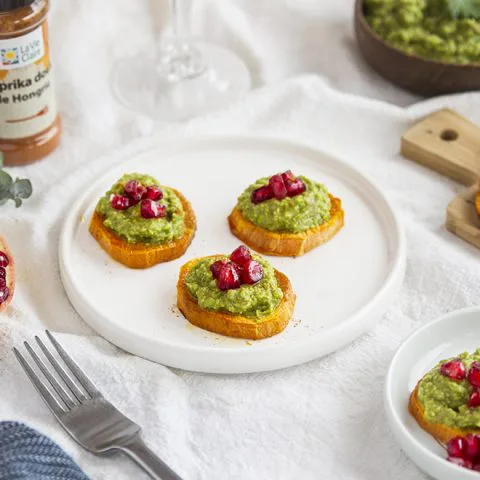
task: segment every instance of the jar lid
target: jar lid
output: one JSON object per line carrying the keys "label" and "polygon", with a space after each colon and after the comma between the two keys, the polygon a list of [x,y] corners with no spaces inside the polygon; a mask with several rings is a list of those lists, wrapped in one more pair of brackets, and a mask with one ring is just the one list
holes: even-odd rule
{"label": "jar lid", "polygon": [[31,5],[36,0],[0,0],[0,12],[5,12],[24,7]]}

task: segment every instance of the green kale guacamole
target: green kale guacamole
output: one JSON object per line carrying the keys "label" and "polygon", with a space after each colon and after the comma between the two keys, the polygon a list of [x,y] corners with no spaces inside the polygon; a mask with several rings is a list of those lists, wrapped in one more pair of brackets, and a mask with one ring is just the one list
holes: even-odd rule
{"label": "green kale guacamole", "polygon": [[480,22],[472,18],[453,18],[447,6],[446,0],[364,0],[366,18],[372,29],[389,44],[407,53],[434,60],[450,63],[461,64],[480,63]]}
{"label": "green kale guacamole", "polygon": [[185,215],[181,201],[170,188],[162,187],[164,197],[159,203],[165,205],[167,210],[167,216],[163,218],[145,219],[140,215],[140,203],[125,210],[116,210],[111,205],[110,198],[112,194],[123,194],[125,184],[130,180],[137,180],[146,187],[159,184],[157,180],[151,176],[135,173],[124,175],[99,201],[96,207],[96,212],[104,218],[104,225],[129,243],[164,244],[179,238],[183,236]]}
{"label": "green kale guacamole", "polygon": [[189,292],[197,301],[200,306],[207,310],[220,311],[244,316],[259,321],[274,311],[278,306],[283,297],[283,293],[279,286],[275,276],[273,267],[264,259],[256,255],[251,257],[262,265],[264,276],[260,281],[253,285],[243,285],[239,288],[223,291],[219,289],[209,267],[213,262],[226,257],[222,256],[211,257],[202,259],[190,270],[185,279],[185,284]]}
{"label": "green kale guacamole", "polygon": [[300,175],[300,177],[306,185],[306,191],[299,195],[278,200],[274,198],[257,204],[252,203],[251,198],[252,191],[267,184],[269,179],[265,177],[260,179],[246,189],[239,197],[237,206],[245,218],[255,224],[267,230],[278,232],[299,233],[318,226],[330,219],[331,203],[327,188],[321,184]]}
{"label": "green kale guacamole", "polygon": [[[428,420],[434,423],[441,423],[451,427],[466,428],[480,428],[480,408],[469,408],[467,404],[473,389],[467,380],[452,380],[440,373],[440,365],[448,360],[439,363],[436,367],[426,374],[420,382],[418,390],[418,398],[424,409],[425,415]],[[480,361],[480,349],[478,349],[472,354],[464,353],[455,357],[461,359],[464,363],[467,370],[473,361]]]}

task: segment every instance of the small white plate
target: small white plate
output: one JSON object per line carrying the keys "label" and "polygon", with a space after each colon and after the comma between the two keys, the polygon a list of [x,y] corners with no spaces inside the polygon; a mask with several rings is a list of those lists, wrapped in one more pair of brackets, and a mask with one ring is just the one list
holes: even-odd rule
{"label": "small white plate", "polygon": [[424,326],[409,336],[396,353],[389,367],[385,387],[385,405],[387,416],[393,431],[401,447],[420,468],[438,480],[457,480],[480,479],[480,474],[457,466],[446,460],[446,450],[430,435],[420,428],[408,411],[409,396],[421,377],[440,361],[465,351],[472,352],[480,346],[480,307],[458,310]]}
{"label": "small white plate", "polygon": [[[123,349],[157,362],[182,369],[220,373],[242,373],[282,368],[310,360],[329,353],[349,343],[380,318],[395,296],[403,279],[405,263],[405,240],[399,223],[387,200],[375,185],[346,163],[304,146],[271,139],[219,137],[163,144],[134,158],[110,171],[91,186],[74,204],[65,222],[60,243],[60,268],[66,292],[77,311],[100,334]],[[218,253],[229,253],[241,242],[230,233],[226,219],[243,189],[258,178],[288,169],[325,183],[331,192],[342,199],[346,215],[346,226],[331,242],[299,258],[270,258],[275,267],[289,276],[298,297],[294,317],[285,331],[272,338],[254,342],[219,336],[191,326],[176,309],[176,283],[180,266],[192,258]],[[190,200],[197,215],[198,230],[191,246],[182,258],[144,270],[131,270],[112,260],[88,234],[88,223],[98,199],[123,173],[135,171],[152,174],[163,184],[178,188]]]}

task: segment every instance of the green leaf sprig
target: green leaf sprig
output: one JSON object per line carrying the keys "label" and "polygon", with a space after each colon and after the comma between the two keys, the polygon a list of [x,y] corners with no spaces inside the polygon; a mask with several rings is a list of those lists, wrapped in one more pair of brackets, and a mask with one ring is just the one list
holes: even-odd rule
{"label": "green leaf sprig", "polygon": [[454,18],[469,18],[480,19],[480,0],[445,0],[449,11],[453,19]]}
{"label": "green leaf sprig", "polygon": [[0,168],[0,206],[5,204],[9,200],[13,200],[17,208],[21,206],[23,200],[29,198],[32,194],[33,189],[30,180],[26,179],[20,179],[18,178],[14,181],[12,177],[6,172]]}

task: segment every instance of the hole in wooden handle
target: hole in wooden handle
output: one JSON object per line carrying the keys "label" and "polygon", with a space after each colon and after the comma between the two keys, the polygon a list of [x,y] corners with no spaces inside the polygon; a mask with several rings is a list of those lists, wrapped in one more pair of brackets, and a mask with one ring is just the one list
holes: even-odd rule
{"label": "hole in wooden handle", "polygon": [[445,141],[455,141],[459,136],[458,132],[452,129],[446,129],[442,131],[440,135],[440,138]]}

